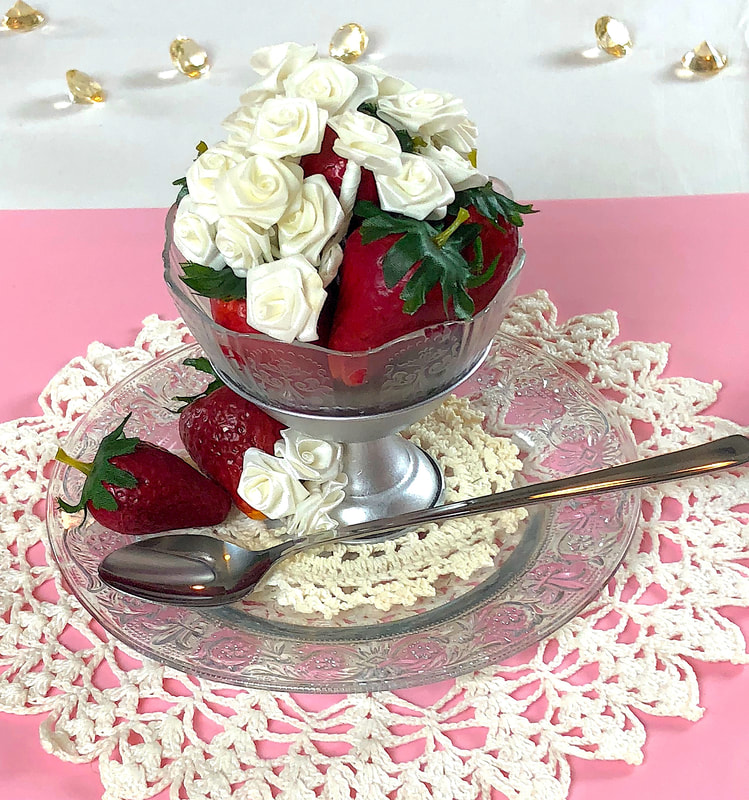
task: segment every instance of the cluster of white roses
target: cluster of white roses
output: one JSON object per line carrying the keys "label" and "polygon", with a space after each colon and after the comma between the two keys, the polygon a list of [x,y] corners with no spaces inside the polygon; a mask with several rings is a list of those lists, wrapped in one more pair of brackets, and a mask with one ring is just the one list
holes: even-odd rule
{"label": "cluster of white roses", "polygon": [[284,520],[287,535],[298,536],[336,528],[336,523],[328,514],[344,500],[347,477],[341,471],[341,445],[313,438],[294,430],[286,429],[281,432],[282,439],[276,442],[273,456],[257,448],[250,448],[244,453],[243,468],[237,490],[239,495],[251,506],[273,520]]}
{"label": "cluster of white roses", "polygon": [[[419,219],[443,219],[456,191],[485,184],[489,179],[474,167],[476,130],[461,100],[449,94],[420,89],[373,66],[347,65],[334,59],[318,57],[316,47],[287,43],[257,50],[250,63],[262,79],[241,96],[241,106],[224,121],[227,139],[203,151],[186,173],[188,193],[180,203],[174,225],[175,242],[185,258],[218,270],[227,266],[247,281],[247,321],[251,326],[281,341],[313,341],[327,286],[335,276],[343,256],[340,243],[348,227],[363,168],[373,172],[381,208]],[[303,156],[320,152],[326,125],[336,133],[334,152],[347,161],[339,198],[322,175],[305,176],[299,162]],[[415,143],[416,152],[403,152],[395,130],[405,130]],[[378,118],[357,110],[362,103],[376,103]]]}

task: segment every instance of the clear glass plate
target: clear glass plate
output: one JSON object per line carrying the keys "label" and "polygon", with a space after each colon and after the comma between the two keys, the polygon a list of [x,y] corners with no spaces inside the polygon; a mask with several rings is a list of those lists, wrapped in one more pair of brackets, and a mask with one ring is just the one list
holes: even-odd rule
{"label": "clear glass plate", "polygon": [[[503,661],[554,632],[580,612],[599,593],[624,557],[639,518],[639,492],[631,491],[564,501],[532,508],[519,533],[505,539],[497,525],[499,551],[492,568],[438,586],[437,596],[385,613],[372,608],[327,620],[249,597],[235,605],[210,609],[189,609],[141,601],[111,589],[99,580],[96,569],[103,556],[134,539],[107,530],[90,518],[83,527],[67,527],[54,499],[59,496],[76,497],[84,476],[58,463],[51,476],[47,506],[47,526],[52,552],[73,593],[100,624],[136,651],[187,673],[233,685],[287,691],[342,692],[394,689],[434,682]],[[499,334],[484,364],[459,390],[485,417],[484,428],[493,435],[511,437],[521,450],[521,481],[536,482],[635,459],[634,438],[611,404],[572,369],[518,339]],[[128,432],[183,454],[172,398],[199,392],[206,377],[183,365],[183,359],[201,354],[197,345],[186,345],[157,359],[113,388],[81,419],[65,444],[70,455],[91,459],[102,437],[129,412],[133,414]]]}

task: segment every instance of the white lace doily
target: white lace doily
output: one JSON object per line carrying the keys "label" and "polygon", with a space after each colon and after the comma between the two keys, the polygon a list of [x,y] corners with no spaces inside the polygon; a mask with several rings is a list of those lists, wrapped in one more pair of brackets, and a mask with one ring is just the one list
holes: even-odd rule
{"label": "white lace doily", "polygon": [[[739,507],[749,501],[749,474],[720,474],[644,490],[645,512],[629,556],[607,588],[585,611],[553,636],[507,664],[459,678],[429,710],[389,692],[349,695],[322,711],[308,711],[295,695],[236,689],[190,677],[139,656],[106,636],[64,586],[44,547],[45,473],[58,441],[104,392],[134,369],[183,342],[187,334],[180,325],[148,317],[133,347],[114,350],[94,342],[85,357],[72,360],[39,397],[43,415],[0,424],[0,526],[3,539],[0,551],[0,709],[13,713],[44,713],[39,734],[46,750],[67,761],[98,761],[107,800],[150,797],[171,785],[174,798],[182,791],[193,800],[340,799],[407,800],[488,798],[492,789],[529,800],[565,799],[570,785],[569,755],[640,763],[646,730],[634,711],[696,720],[702,714],[696,677],[688,660],[748,662],[741,630],[719,613],[722,606],[749,606],[749,571],[740,561],[749,557],[749,515]],[[504,329],[538,344],[557,358],[579,365],[593,385],[619,400],[622,415],[631,422],[645,456],[741,431],[735,423],[702,414],[715,401],[719,387],[684,378],[662,379],[668,345],[614,342],[619,329],[613,312],[575,317],[561,324],[545,292],[518,298],[506,321]],[[484,728],[484,743],[470,750],[460,747],[460,730]],[[395,760],[394,747],[411,745]]]}

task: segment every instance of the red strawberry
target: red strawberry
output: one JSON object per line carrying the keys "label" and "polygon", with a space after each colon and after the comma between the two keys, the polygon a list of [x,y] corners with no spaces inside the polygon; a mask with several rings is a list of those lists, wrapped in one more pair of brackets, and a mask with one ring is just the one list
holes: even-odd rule
{"label": "red strawberry", "polygon": [[[326,127],[320,152],[303,156],[299,162],[305,176],[317,174],[323,175],[337,197],[339,197],[343,178],[347,165],[347,159],[334,152],[333,145],[338,137],[336,133],[331,127]],[[371,202],[379,206],[379,201],[373,172],[362,168],[361,180],[356,199]]]}
{"label": "red strawberry", "polygon": [[[518,225],[522,224],[521,214],[532,211],[531,206],[521,206],[494,192],[489,185],[459,192],[451,209],[453,214],[438,229],[434,224],[387,213],[368,203],[357,203],[356,213],[364,218],[362,225],[347,238],[340,274],[340,290],[329,341],[330,349],[349,352],[373,348],[404,335],[447,320],[466,319],[486,307],[505,281],[518,249]],[[336,363],[335,374],[348,383],[346,376]]]}
{"label": "red strawberry", "polygon": [[199,468],[229,491],[238,507],[246,514],[257,518],[262,516],[248,505],[236,492],[242,471],[244,453],[248,448],[257,447],[271,454],[284,426],[256,406],[227,387],[223,386],[188,404],[180,413],[179,434],[186,449]]}
{"label": "red strawberry", "polygon": [[245,299],[223,299],[211,298],[210,303],[211,313],[214,320],[220,325],[234,331],[242,333],[260,334],[260,332],[249,325],[246,318],[247,307]]}
{"label": "red strawberry", "polygon": [[364,244],[361,229],[357,229],[347,239],[340,271],[339,295],[328,345],[333,350],[349,352],[371,349],[406,334],[445,320],[440,287],[436,286],[427,294],[425,303],[412,314],[405,314],[400,293],[415,269],[410,270],[394,287],[387,287],[384,276],[383,260],[394,244],[402,238],[402,234],[390,234],[381,239]]}
{"label": "red strawberry", "polygon": [[102,440],[93,462],[85,463],[70,457],[60,448],[57,452],[56,459],[78,469],[87,475],[79,502],[71,505],[58,498],[59,506],[68,513],[73,513],[85,507],[102,525],[120,533],[138,535],[185,528],[217,525],[225,519],[231,507],[231,497],[221,486],[203,475],[182,459],[161,447],[123,435],[130,414],[122,423]]}

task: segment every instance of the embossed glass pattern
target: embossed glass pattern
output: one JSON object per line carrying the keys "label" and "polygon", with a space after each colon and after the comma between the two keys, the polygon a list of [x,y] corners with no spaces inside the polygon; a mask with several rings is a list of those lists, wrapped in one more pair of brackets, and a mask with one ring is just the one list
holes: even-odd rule
{"label": "embossed glass pattern", "polygon": [[[232,606],[214,609],[184,609],[135,600],[100,583],[96,570],[99,561],[113,549],[133,540],[105,529],[90,519],[85,526],[66,530],[54,497],[75,495],[84,476],[58,463],[51,477],[47,507],[48,532],[53,553],[72,591],[105,628],[139,652],[183,671],[235,685],[283,690],[338,692],[389,689],[431,682],[503,661],[556,630],[583,609],[603,587],[626,553],[639,515],[639,492],[627,492],[566,501],[532,509],[520,534],[502,542],[493,567],[438,588],[437,596],[385,613],[373,609],[331,620],[301,615],[271,603],[260,604],[251,597]],[[626,426],[618,419],[615,407],[593,390],[577,373],[517,339],[499,334],[481,368],[459,389],[485,417],[485,429],[494,435],[511,436],[523,452],[522,480],[533,482],[635,459],[634,443]],[[83,417],[65,445],[76,458],[91,457],[103,435],[130,410],[134,433],[180,452],[176,415],[169,411],[172,397],[198,391],[205,379],[181,363],[200,352],[196,345],[188,345],[163,356],[116,386]]]}

